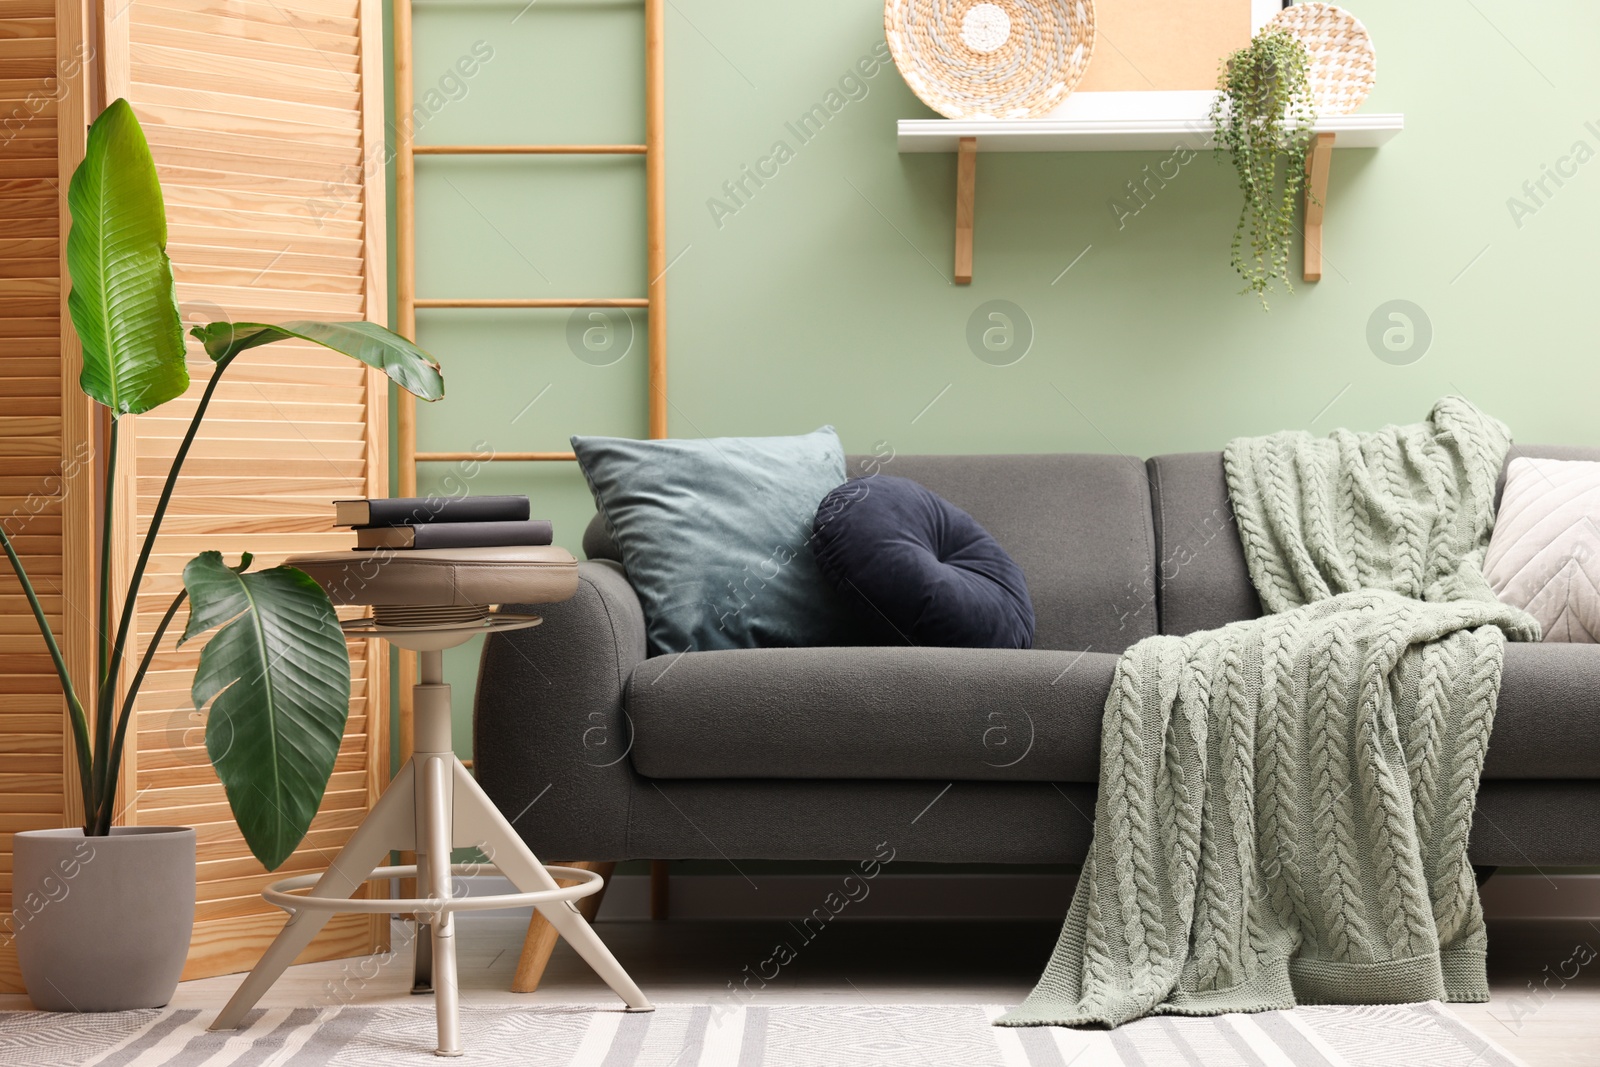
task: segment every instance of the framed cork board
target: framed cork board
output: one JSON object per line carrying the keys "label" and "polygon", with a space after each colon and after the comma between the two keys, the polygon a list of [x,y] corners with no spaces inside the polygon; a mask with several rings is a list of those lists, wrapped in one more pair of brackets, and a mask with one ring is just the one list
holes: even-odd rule
{"label": "framed cork board", "polygon": [[1215,88],[1218,58],[1247,44],[1252,30],[1252,0],[1095,0],[1096,41],[1093,57],[1076,92],[1203,90]]}
{"label": "framed cork board", "polygon": [[1247,44],[1253,34],[1282,8],[1282,0],[1095,0],[1096,42],[1092,59],[1082,81],[1050,118],[1123,118],[1140,116],[1203,114],[1216,87],[1220,59]]}

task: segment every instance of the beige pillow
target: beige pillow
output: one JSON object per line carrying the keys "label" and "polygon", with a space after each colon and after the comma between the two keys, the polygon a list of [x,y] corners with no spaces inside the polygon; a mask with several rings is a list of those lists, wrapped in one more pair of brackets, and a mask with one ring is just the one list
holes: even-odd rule
{"label": "beige pillow", "polygon": [[1501,601],[1529,612],[1542,624],[1544,641],[1600,643],[1600,462],[1518,457],[1507,466],[1505,487],[1484,564],[1485,575]]}

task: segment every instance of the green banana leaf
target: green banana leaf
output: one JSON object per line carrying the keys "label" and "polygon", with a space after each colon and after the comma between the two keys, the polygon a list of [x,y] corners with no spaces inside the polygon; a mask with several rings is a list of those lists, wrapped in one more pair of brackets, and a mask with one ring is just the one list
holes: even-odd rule
{"label": "green banana leaf", "polygon": [[422,399],[432,401],[443,397],[444,385],[438,364],[426,353],[410,341],[378,324],[366,321],[293,321],[279,324],[216,322],[190,329],[191,334],[201,340],[212,360],[220,364],[247,349],[292,338],[309,341],[342,353],[383,371],[401,387]]}
{"label": "green banana leaf", "polygon": [[206,747],[250,851],[270,871],[280,866],[305,836],[331,776],[348,714],[351,679],[346,642],[327,594],[304,572],[285,566],[244,574],[251,560],[247,554],[237,569],[225,565],[219,552],[209,550],[190,561],[182,574],[190,603],[189,621],[178,645],[220,626],[202,650],[191,694],[197,710],[213,700],[206,726]]}
{"label": "green banana leaf", "polygon": [[170,262],[165,251],[167,232],[162,193],[147,141],[130,106],[121,98],[109,106],[89,128],[85,158],[74,174],[67,197],[73,222],[67,244],[67,264],[72,284],[68,301],[71,318],[82,342],[83,364],[79,383],[84,393],[117,415],[144,412],[184,393],[190,381],[184,362],[185,347]]}

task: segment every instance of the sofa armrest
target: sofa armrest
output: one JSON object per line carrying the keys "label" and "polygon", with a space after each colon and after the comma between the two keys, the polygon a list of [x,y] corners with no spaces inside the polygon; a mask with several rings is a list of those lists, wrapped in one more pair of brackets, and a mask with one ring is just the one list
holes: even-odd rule
{"label": "sofa armrest", "polygon": [[477,780],[541,859],[599,861],[628,859],[628,817],[635,774],[628,756],[633,734],[622,704],[628,677],[646,653],[645,623],[640,602],[617,563],[580,562],[578,589],[571,599],[558,603],[506,607],[543,616],[542,625],[487,637],[481,654],[474,715],[474,769]]}

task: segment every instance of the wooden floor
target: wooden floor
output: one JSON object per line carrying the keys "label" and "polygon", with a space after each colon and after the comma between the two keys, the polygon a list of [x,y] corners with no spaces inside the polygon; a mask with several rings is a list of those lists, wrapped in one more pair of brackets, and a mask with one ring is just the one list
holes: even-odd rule
{"label": "wooden floor", "polygon": [[[1015,1003],[1027,993],[1055,942],[1057,923],[932,921],[838,921],[807,940],[795,926],[779,922],[601,922],[596,927],[641,986],[656,1002],[711,1003],[748,978],[753,995],[769,1003]],[[1600,1067],[1600,923],[1581,920],[1505,920],[1490,922],[1492,1002],[1453,1007],[1463,1018],[1532,1067]],[[469,915],[460,919],[460,975],[464,1002],[476,1004],[611,1003],[611,994],[568,948],[558,948],[540,991],[520,996],[507,991],[526,921],[514,915]],[[396,925],[395,953],[292,968],[262,1003],[267,1007],[392,1001],[409,998],[411,960],[406,926]],[[176,1007],[220,1008],[240,980],[234,976],[184,983],[173,1002]],[[795,957],[763,986],[756,973],[774,974],[775,964],[767,963],[779,942],[789,945]],[[0,1008],[27,1008],[26,998],[0,996]]]}

